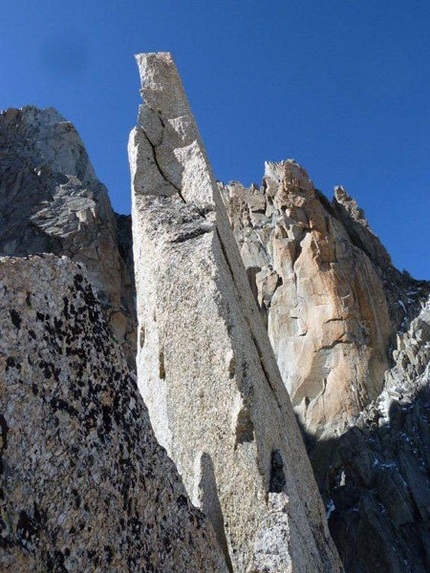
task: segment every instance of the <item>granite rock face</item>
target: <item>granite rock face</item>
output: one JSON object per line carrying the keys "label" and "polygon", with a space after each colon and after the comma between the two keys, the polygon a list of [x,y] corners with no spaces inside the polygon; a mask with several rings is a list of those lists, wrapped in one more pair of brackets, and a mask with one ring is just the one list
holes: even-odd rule
{"label": "granite rock face", "polygon": [[[262,186],[215,185],[195,123],[169,54],[138,55],[144,101],[130,139],[135,244],[133,256],[131,217],[113,214],[105,188],[97,179],[76,129],[53,109],[10,109],[0,115],[0,256],[0,270],[0,569],[10,572],[47,571],[297,573],[342,571],[292,408],[303,431],[316,480],[325,501],[330,531],[348,573],[424,573],[430,570],[430,284],[398,271],[359,207],[342,187],[337,187],[331,203],[314,187],[305,170],[292,160],[267,164]],[[136,343],[134,263],[136,267],[139,323],[138,386],[132,373]]]}
{"label": "granite rock face", "polygon": [[[314,187],[305,170],[293,161],[267,164],[262,186],[246,188],[238,183],[220,186],[234,232],[257,300],[267,324],[269,335],[283,379],[300,422],[307,433],[319,438],[337,434],[353,421],[370,401],[376,398],[382,389],[384,373],[389,367],[389,351],[391,328],[388,307],[381,278],[366,252],[355,245],[333,207]],[[381,257],[385,252],[380,245]]]}
{"label": "granite rock face", "polygon": [[327,505],[330,529],[348,573],[385,571],[391,573],[423,573],[430,568],[429,507],[429,434],[430,340],[428,301],[430,283],[415,280],[393,268],[388,253],[372,231],[363,213],[343,188],[337,187],[331,203],[314,188],[305,171],[292,160],[277,164],[267,164],[263,185],[246,188],[239,183],[219,184],[254,295],[257,300],[297,415],[306,433],[308,450],[319,486]]}
{"label": "granite rock face", "polygon": [[131,133],[129,147],[133,193],[133,236],[139,327],[137,368],[139,385],[147,405],[156,436],[175,462],[193,501],[211,520],[231,571],[253,573],[290,571],[297,573],[341,571],[341,567],[326,525],[325,516],[299,430],[271,348],[252,295],[216,184],[214,180],[188,103],[171,57],[166,53],[137,55],[144,103],[140,108],[138,125]]}
{"label": "granite rock face", "polygon": [[0,259],[0,395],[1,511],[0,570],[12,573],[28,571],[88,572],[93,571],[126,572],[227,572],[223,555],[216,542],[213,529],[202,514],[192,506],[175,467],[154,438],[147,413],[134,379],[106,323],[84,268],[67,259],[47,255]]}
{"label": "granite rock face", "polygon": [[135,308],[133,296],[133,278],[124,260],[119,253],[116,232],[116,222],[105,187],[97,178],[81,140],[73,125],[52,108],[43,110],[28,106],[21,110],[10,109],[0,114],[0,255],[24,256],[29,254],[49,252],[58,255],[66,255],[76,262],[82,262],[86,267],[106,316],[131,365],[135,358]]}

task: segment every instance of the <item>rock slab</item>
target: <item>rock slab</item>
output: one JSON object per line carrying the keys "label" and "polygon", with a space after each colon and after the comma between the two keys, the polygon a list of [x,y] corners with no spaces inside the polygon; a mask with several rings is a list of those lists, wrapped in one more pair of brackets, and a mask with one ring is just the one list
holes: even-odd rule
{"label": "rock slab", "polygon": [[84,268],[66,259],[47,255],[0,259],[0,470],[1,500],[0,570],[10,573],[21,573],[29,571],[82,572],[104,571],[115,572],[227,573],[223,555],[216,542],[213,529],[201,513],[192,506],[175,467],[155,439],[147,413],[134,379],[106,322]]}

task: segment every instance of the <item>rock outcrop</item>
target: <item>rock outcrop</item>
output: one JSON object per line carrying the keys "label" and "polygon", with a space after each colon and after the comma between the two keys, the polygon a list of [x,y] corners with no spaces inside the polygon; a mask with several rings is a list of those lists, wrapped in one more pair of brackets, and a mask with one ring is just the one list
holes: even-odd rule
{"label": "rock outcrop", "polygon": [[227,573],[224,557],[215,540],[213,529],[204,516],[191,505],[175,467],[154,438],[147,413],[134,379],[106,323],[84,269],[67,259],[47,255],[22,258],[0,258],[0,471],[1,507],[0,570],[12,573],[28,571],[82,572],[87,571],[126,572]]}
{"label": "rock outcrop", "polygon": [[292,160],[276,164],[267,163],[262,187],[253,186],[247,189],[238,183],[220,187],[237,241],[256,297],[268,326],[268,332],[284,382],[302,426],[308,434],[319,438],[337,434],[355,419],[366,405],[382,391],[384,373],[389,367],[389,351],[391,328],[388,307],[381,279],[368,255],[353,243],[333,207],[314,187],[305,170]]}
{"label": "rock outcrop", "polygon": [[289,391],[299,419],[306,433],[308,449],[318,483],[327,505],[330,528],[348,573],[383,571],[389,573],[423,573],[430,568],[429,507],[429,462],[430,440],[428,433],[430,374],[429,370],[430,344],[428,297],[430,285],[395,269],[387,252],[373,232],[359,207],[343,188],[337,187],[331,203],[314,188],[305,171],[292,160],[278,164],[267,164],[263,186],[246,188],[239,183],[219,184],[255,297],[267,326],[285,384]]}
{"label": "rock outcrop", "polygon": [[326,525],[325,517],[295,417],[255,304],[224,208],[179,78],[170,55],[162,53],[137,55],[144,103],[140,108],[138,125],[131,133],[129,147],[133,192],[133,224],[139,330],[137,367],[140,388],[148,407],[155,434],[175,462],[193,502],[209,516],[231,571],[253,573],[289,571],[297,573],[341,571],[341,567]]}
{"label": "rock outcrop", "polygon": [[[76,129],[54,109],[9,109],[0,116],[0,569],[13,573],[28,571],[191,572],[226,573],[334,573],[342,571],[333,537],[347,573],[424,573],[430,569],[430,284],[398,271],[359,207],[342,187],[337,187],[331,202],[314,187],[305,170],[292,160],[267,164],[262,185],[216,184],[170,54],[138,55],[144,101],[129,146],[133,192],[133,246],[130,216],[113,214],[105,187],[98,181]],[[136,293],[138,308],[138,383],[134,375],[136,344]],[[331,539],[317,484],[325,500]],[[302,430],[314,472],[304,449]]]}
{"label": "rock outcrop", "polygon": [[0,114],[0,255],[24,256],[31,254],[49,252],[58,255],[66,255],[76,262],[82,262],[87,269],[106,317],[132,366],[136,350],[135,305],[133,295],[133,278],[119,252],[116,234],[116,220],[104,185],[97,179],[82,142],[73,125],[52,108],[43,110],[29,106],[22,109],[10,109]]}

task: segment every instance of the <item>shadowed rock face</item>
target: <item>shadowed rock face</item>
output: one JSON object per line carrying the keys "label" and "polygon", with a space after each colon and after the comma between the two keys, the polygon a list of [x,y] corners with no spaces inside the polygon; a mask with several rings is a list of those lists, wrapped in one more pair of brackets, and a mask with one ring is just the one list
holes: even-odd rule
{"label": "shadowed rock face", "polygon": [[395,364],[386,374],[384,389],[380,396],[362,412],[355,427],[351,428],[335,442],[324,445],[333,452],[329,469],[321,479],[322,490],[330,502],[330,527],[348,572],[385,571],[392,573],[424,573],[430,569],[430,483],[428,478],[430,471],[430,299],[404,333],[399,334],[398,350],[394,353]]}
{"label": "shadowed rock face", "polygon": [[143,105],[140,109],[138,126],[131,133],[129,147],[133,192],[133,236],[139,325],[138,358],[138,379],[156,435],[176,464],[191,497],[210,517],[231,571],[250,573],[288,571],[300,573],[341,571],[340,564],[327,530],[324,514],[297,424],[247,280],[227,217],[175,67],[169,54],[142,54],[137,57],[142,83]]}
{"label": "shadowed rock face", "polygon": [[307,433],[319,437],[338,433],[356,418],[366,404],[378,396],[382,388],[384,373],[389,368],[388,351],[391,331],[388,308],[380,276],[366,253],[354,245],[342,223],[336,216],[332,207],[314,188],[304,169],[291,160],[277,164],[267,163],[262,187],[245,188],[238,183],[220,187],[237,241],[256,297],[267,322],[269,335],[284,382],[300,421]]}
{"label": "shadowed rock face", "polygon": [[191,505],[176,469],[154,437],[147,413],[134,379],[106,323],[84,268],[66,259],[47,255],[24,258],[0,258],[0,437],[1,531],[0,570],[9,572],[40,571],[185,572],[227,573],[223,555],[217,545],[212,528],[202,514]]}
{"label": "shadowed rock face", "polygon": [[82,142],[74,127],[52,108],[44,110],[29,106],[21,110],[10,109],[0,114],[0,254],[20,256],[46,252],[69,256],[72,260],[83,263],[87,269],[106,317],[132,366],[135,359],[135,313],[133,295],[133,278],[118,250],[115,217],[104,185],[97,179]]}

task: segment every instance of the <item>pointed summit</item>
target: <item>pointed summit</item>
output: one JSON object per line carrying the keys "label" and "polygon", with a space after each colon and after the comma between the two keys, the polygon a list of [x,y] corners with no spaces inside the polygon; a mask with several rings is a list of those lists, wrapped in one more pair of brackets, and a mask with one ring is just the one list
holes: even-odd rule
{"label": "pointed summit", "polygon": [[133,189],[133,222],[139,328],[138,375],[140,388],[147,404],[156,435],[176,464],[191,498],[210,518],[227,559],[234,573],[292,571],[299,573],[341,571],[338,556],[328,532],[324,512],[293,411],[250,288],[221,198],[171,56],[162,53],[137,55],[142,81],[143,106],[139,110],[139,125],[131,132],[129,148]]}

